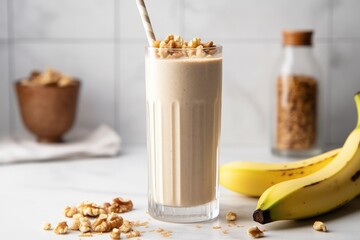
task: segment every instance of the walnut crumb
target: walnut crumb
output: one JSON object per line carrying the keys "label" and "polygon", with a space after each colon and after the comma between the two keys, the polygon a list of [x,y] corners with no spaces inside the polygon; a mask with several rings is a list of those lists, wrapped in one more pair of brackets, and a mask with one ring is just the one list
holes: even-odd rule
{"label": "walnut crumb", "polygon": [[91,232],[85,232],[87,233],[83,233],[78,236],[80,237],[93,237],[93,236]]}
{"label": "walnut crumb", "polygon": [[51,223],[48,222],[44,222],[42,226],[43,230],[51,230]]}
{"label": "walnut crumb", "polygon": [[127,239],[128,238],[132,238],[141,236],[141,233],[139,231],[135,230],[134,230],[132,231],[131,231],[127,233],[126,234]]}
{"label": "walnut crumb", "polygon": [[235,221],[237,218],[237,214],[233,212],[229,211],[226,215],[226,220],[229,221]]}
{"label": "walnut crumb", "polygon": [[252,226],[254,227],[250,227],[247,231],[247,233],[250,237],[255,238],[259,238],[264,237],[264,235],[263,231],[262,231],[256,226]]}
{"label": "walnut crumb", "polygon": [[319,221],[315,221],[313,225],[313,229],[317,231],[327,232],[327,228],[325,224],[323,222]]}
{"label": "walnut crumb", "polygon": [[223,232],[222,230],[223,234],[228,234],[228,230],[223,230]]}
{"label": "walnut crumb", "polygon": [[218,226],[214,226],[211,228],[216,229],[221,229],[221,226],[216,225]]}

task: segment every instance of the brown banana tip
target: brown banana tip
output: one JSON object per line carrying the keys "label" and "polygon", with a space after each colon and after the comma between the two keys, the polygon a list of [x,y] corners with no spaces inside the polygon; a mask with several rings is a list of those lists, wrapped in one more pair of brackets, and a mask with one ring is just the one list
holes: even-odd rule
{"label": "brown banana tip", "polygon": [[272,222],[270,215],[270,211],[268,210],[264,210],[258,209],[254,211],[253,216],[253,220],[261,224],[265,224],[271,222]]}

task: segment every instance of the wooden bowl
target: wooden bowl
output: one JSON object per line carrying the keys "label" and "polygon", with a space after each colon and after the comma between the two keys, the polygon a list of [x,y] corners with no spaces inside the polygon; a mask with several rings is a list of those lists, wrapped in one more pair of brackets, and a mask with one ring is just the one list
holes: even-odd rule
{"label": "wooden bowl", "polygon": [[31,132],[36,135],[38,142],[55,143],[62,142],[62,136],[70,129],[74,122],[76,113],[77,102],[80,86],[80,81],[76,79],[75,83],[64,87],[50,86],[30,86],[22,84],[19,82],[15,83],[16,91],[20,110],[23,122],[27,129]]}

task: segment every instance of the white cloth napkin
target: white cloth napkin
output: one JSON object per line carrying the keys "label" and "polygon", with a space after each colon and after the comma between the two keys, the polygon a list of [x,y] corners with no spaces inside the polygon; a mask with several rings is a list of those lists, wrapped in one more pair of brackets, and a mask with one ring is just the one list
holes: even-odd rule
{"label": "white cloth napkin", "polygon": [[121,138],[113,129],[105,125],[101,125],[82,140],[57,144],[50,144],[38,143],[34,140],[19,139],[12,137],[0,139],[0,164],[3,163],[24,162],[34,160],[45,160],[56,159],[89,157],[112,156],[116,155],[119,153],[121,146]]}

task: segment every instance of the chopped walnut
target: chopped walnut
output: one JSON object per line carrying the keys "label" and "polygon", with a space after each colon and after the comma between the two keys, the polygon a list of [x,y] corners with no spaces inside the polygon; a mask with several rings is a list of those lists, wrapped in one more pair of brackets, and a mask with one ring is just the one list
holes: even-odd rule
{"label": "chopped walnut", "polygon": [[115,213],[112,213],[108,215],[107,221],[111,227],[111,229],[115,228],[119,228],[123,223],[123,218]]}
{"label": "chopped walnut", "polygon": [[69,207],[71,206],[66,206],[64,210],[64,212],[63,210],[65,216],[71,218],[77,213],[77,208],[75,206]]}
{"label": "chopped walnut", "polygon": [[43,230],[50,230],[51,228],[51,223],[47,222],[46,222],[45,223],[44,222],[42,226]]}
{"label": "chopped walnut", "polygon": [[238,218],[237,217],[236,213],[229,211],[226,215],[226,220],[229,221],[234,221]]}
{"label": "chopped walnut", "polygon": [[87,201],[83,201],[78,207],[78,212],[84,215],[85,216],[97,217],[98,216],[101,214],[105,214],[108,212],[104,208],[92,202]]}
{"label": "chopped walnut", "polygon": [[216,225],[218,226],[214,226],[211,228],[216,229],[220,229],[222,227],[220,226]]}
{"label": "chopped walnut", "polygon": [[327,232],[327,228],[325,224],[323,222],[319,221],[315,221],[313,225],[313,229],[317,231]]}
{"label": "chopped walnut", "polygon": [[116,239],[120,239],[121,233],[121,232],[118,228],[114,228],[110,234],[110,238],[115,240]]}
{"label": "chopped walnut", "polygon": [[68,226],[66,222],[67,221],[62,221],[64,222],[59,222],[55,228],[54,229],[54,233],[59,234],[66,234],[68,230]]}
{"label": "chopped walnut", "polygon": [[126,232],[126,237],[129,238],[137,237],[141,236],[141,233],[139,231],[135,230],[134,230],[132,231],[131,231],[127,233]]}
{"label": "chopped walnut", "polygon": [[79,230],[80,224],[80,218],[83,218],[83,215],[79,213],[78,213],[74,215],[73,216],[73,222],[71,226],[70,227],[71,230]]}
{"label": "chopped walnut", "polygon": [[255,238],[259,238],[264,237],[264,235],[263,231],[262,231],[256,226],[252,226],[254,227],[250,227],[247,231],[247,233],[250,237]]}
{"label": "chopped walnut", "polygon": [[92,226],[92,230],[95,232],[109,232],[111,229],[111,227],[107,220],[107,217],[109,217],[105,214],[100,214],[100,216],[93,221]]}
{"label": "chopped walnut", "polygon": [[80,232],[84,233],[92,231],[91,230],[91,224],[90,220],[86,217],[83,217],[79,219],[79,228]]}
{"label": "chopped walnut", "polygon": [[124,233],[128,233],[128,232],[132,231],[132,225],[128,220],[124,220],[124,221],[120,228],[119,229],[120,231]]}
{"label": "chopped walnut", "polygon": [[111,214],[112,212],[117,213],[122,213],[127,212],[133,209],[133,204],[131,200],[125,199],[118,197],[113,199],[113,203],[111,205],[108,209],[108,210]]}
{"label": "chopped walnut", "polygon": [[201,58],[206,57],[210,57],[216,53],[216,46],[211,41],[204,43],[201,42],[201,38],[197,37],[193,38],[191,41],[187,42],[183,40],[180,36],[174,35],[169,35],[162,41],[158,40],[154,41],[152,46],[155,48],[159,48],[155,52],[159,58],[180,58],[184,56],[187,57],[199,57]]}

